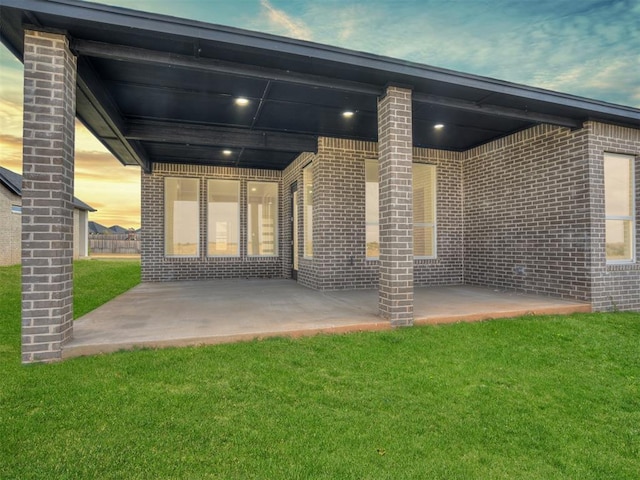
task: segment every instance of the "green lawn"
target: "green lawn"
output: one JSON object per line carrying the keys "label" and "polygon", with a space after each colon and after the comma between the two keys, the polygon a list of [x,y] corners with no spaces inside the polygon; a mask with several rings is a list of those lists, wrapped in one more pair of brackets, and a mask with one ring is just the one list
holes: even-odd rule
{"label": "green lawn", "polygon": [[[640,315],[623,313],[561,317],[535,317],[357,334],[283,339],[195,348],[145,350],[74,359],[55,364],[19,366],[19,304],[15,293],[18,270],[0,268],[0,479],[162,479],[407,479],[556,479],[637,479],[640,471]],[[77,303],[95,293],[87,275],[100,261],[77,264]],[[105,283],[120,282],[123,276],[104,273],[97,289],[106,290]]]}

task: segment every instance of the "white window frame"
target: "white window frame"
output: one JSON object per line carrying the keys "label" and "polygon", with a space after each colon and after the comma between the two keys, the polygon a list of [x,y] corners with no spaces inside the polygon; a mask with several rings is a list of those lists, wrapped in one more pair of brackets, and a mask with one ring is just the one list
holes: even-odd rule
{"label": "white window frame", "polygon": [[[251,180],[246,183],[247,187],[246,204],[246,243],[247,257],[255,258],[259,257],[270,258],[279,257],[279,240],[280,218],[279,220],[280,212],[280,199],[279,184],[278,182],[262,180]],[[249,247],[250,241],[249,237],[250,233],[249,224],[250,220],[249,215],[249,203],[250,189],[252,184],[268,184],[275,185],[276,189],[275,208],[276,210],[275,214],[274,237],[274,250],[272,254],[258,253],[259,254],[249,252]]]}
{"label": "white window frame", "polygon": [[[429,259],[436,259],[437,257],[438,246],[437,217],[438,212],[437,197],[437,189],[438,185],[437,176],[438,175],[437,166],[433,164],[414,162],[412,168],[416,166],[425,166],[433,169],[433,182],[431,191],[433,208],[433,214],[434,222],[416,222],[414,213],[413,227],[429,227],[433,228],[433,255],[423,255],[419,256],[414,254],[413,258],[418,260]],[[412,190],[415,186],[415,175],[412,174]],[[414,253],[415,251],[415,243],[414,245]]]}
{"label": "white window frame", "polygon": [[[164,256],[167,258],[196,258],[200,257],[200,236],[201,220],[200,216],[201,198],[201,183],[199,178],[193,177],[168,176],[164,178],[164,193],[163,218]],[[196,250],[195,254],[180,254],[168,253],[167,230],[167,196],[168,192],[167,185],[170,180],[195,180],[197,185],[196,204],[197,225],[196,232],[197,230]]]}
{"label": "white window frame", "polygon": [[[207,234],[206,249],[207,258],[235,258],[240,257],[241,245],[241,221],[240,217],[241,203],[241,181],[237,179],[207,178],[207,226],[206,230]],[[238,244],[237,245],[237,254],[216,254],[209,251],[210,242],[209,241],[211,222],[217,220],[212,217],[211,208],[211,203],[217,203],[210,201],[211,189],[211,184],[214,182],[234,182],[237,187],[237,227],[236,236]]]}
{"label": "white window frame", "polygon": [[[629,188],[630,202],[630,215],[626,216],[616,215],[607,215],[606,210],[606,203],[605,204],[605,226],[607,221],[612,220],[629,221],[631,224],[631,243],[630,247],[631,259],[613,260],[606,259],[607,265],[624,264],[631,264],[636,262],[637,229],[636,208],[636,173],[635,162],[636,160],[634,155],[605,152],[603,161],[606,163],[608,157],[621,157],[629,160],[630,166],[630,184]],[[606,256],[606,234],[605,232],[605,258]],[[605,202],[606,202],[606,191],[605,192]]]}
{"label": "white window frame", "polygon": [[[302,168],[302,175],[303,179],[302,184],[303,219],[303,259],[312,259],[314,246],[313,237],[313,187],[314,180],[313,161]],[[311,180],[312,197],[311,210],[310,216],[308,210],[306,187],[305,178],[305,172],[309,172]],[[310,251],[306,250],[308,245],[310,245]]]}
{"label": "white window frame", "polygon": [[[416,222],[414,216],[412,230],[416,227],[429,227],[433,228],[433,255],[423,256],[413,255],[414,260],[428,260],[437,258],[438,246],[438,236],[437,217],[438,213],[437,196],[438,183],[437,178],[438,173],[437,169],[437,165],[428,163],[412,162],[412,197],[413,195],[413,188],[415,185],[415,177],[413,174],[413,168],[417,165],[429,167],[433,169],[433,179],[434,177],[433,187],[431,193],[433,195],[432,202],[434,211],[433,214],[434,222]],[[374,163],[379,167],[378,161],[374,160],[365,160],[365,188],[366,190],[366,163]],[[365,211],[365,256],[367,249],[366,227],[368,226],[366,222],[366,210]],[[366,256],[366,260],[379,260],[379,257]],[[367,208],[368,202],[366,192],[365,190],[365,209]],[[378,229],[379,227],[379,215],[378,217]],[[378,186],[379,184],[379,176],[378,178]],[[415,250],[415,243],[414,245],[414,252]]]}
{"label": "white window frame", "polygon": [[375,164],[378,175],[376,186],[379,193],[379,164],[378,160],[368,159],[365,162],[365,252],[366,260],[379,260],[379,256],[369,256],[368,253],[369,238],[367,236],[368,227],[372,226],[377,228],[378,232],[378,250],[379,248],[379,194],[376,196],[375,207],[377,214],[375,223],[367,223],[367,211],[369,207],[369,203],[374,201],[367,194],[366,190],[367,186],[367,183],[374,183],[372,182],[367,182],[366,177],[367,173],[367,165],[371,166]]}

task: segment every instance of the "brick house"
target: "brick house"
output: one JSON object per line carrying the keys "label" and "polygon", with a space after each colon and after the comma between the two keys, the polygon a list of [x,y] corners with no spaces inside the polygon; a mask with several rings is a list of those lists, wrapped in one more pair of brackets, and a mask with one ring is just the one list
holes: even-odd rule
{"label": "brick house", "polygon": [[[142,278],[148,282],[218,278],[289,278],[313,289],[378,288],[380,315],[396,326],[413,324],[413,286],[448,285],[479,285],[590,302],[594,310],[640,310],[639,216],[640,198],[640,110],[632,108],[370,54],[215,25],[76,1],[5,0],[1,8],[2,40],[25,64],[24,144],[26,233],[23,242],[23,362],[57,359],[72,333],[70,271],[53,262],[47,275],[31,275],[37,264],[41,273],[50,253],[71,241],[71,231],[54,229],[56,219],[66,222],[71,214],[74,116],[78,116],[123,164],[142,166]],[[54,295],[43,300],[40,284],[58,285]],[[57,202],[38,198],[40,190],[50,190]],[[49,217],[37,216],[37,208],[51,208]],[[50,240],[47,248],[29,242]],[[69,181],[51,182],[54,173]]]}
{"label": "brick house", "polygon": [[[0,265],[13,265],[21,262],[21,237],[22,205],[22,176],[0,166],[0,226]],[[97,211],[74,196],[73,201],[73,258],[77,259],[88,256],[88,213]]]}

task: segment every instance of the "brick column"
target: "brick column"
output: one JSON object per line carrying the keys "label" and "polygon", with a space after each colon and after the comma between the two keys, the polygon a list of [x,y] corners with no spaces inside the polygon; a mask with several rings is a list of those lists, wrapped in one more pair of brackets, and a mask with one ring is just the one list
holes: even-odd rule
{"label": "brick column", "polygon": [[379,189],[380,234],[379,239],[380,243],[379,312],[382,317],[387,319],[395,326],[407,326],[413,324],[413,232],[412,177],[412,110],[411,91],[404,88],[389,86],[384,97],[380,98],[378,102]]}
{"label": "brick column", "polygon": [[60,359],[62,345],[72,338],[73,307],[72,303],[73,259],[73,203],[74,149],[76,72],[76,58],[69,50],[68,40],[64,35],[30,30],[25,30],[24,49],[24,108],[22,214],[22,362],[27,363]]}

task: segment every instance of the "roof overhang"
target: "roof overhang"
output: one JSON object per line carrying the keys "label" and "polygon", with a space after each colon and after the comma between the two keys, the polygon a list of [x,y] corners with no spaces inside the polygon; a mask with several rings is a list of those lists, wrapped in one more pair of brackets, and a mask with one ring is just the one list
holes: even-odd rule
{"label": "roof overhang", "polygon": [[[584,98],[375,55],[212,24],[72,0],[3,0],[0,13],[2,42],[22,59],[24,28],[64,31],[69,37],[72,50],[78,55],[77,116],[123,164],[138,164],[148,170],[153,162],[164,162],[283,169],[302,151],[316,151],[318,136],[377,141],[377,99],[389,84],[405,85],[413,90],[413,140],[415,146],[462,151],[541,123],[579,129],[587,119],[640,129],[640,110]],[[249,100],[248,106],[237,106],[234,100],[240,96]],[[341,115],[346,109],[355,113],[350,119]],[[436,130],[433,125],[442,122],[447,128]]]}

